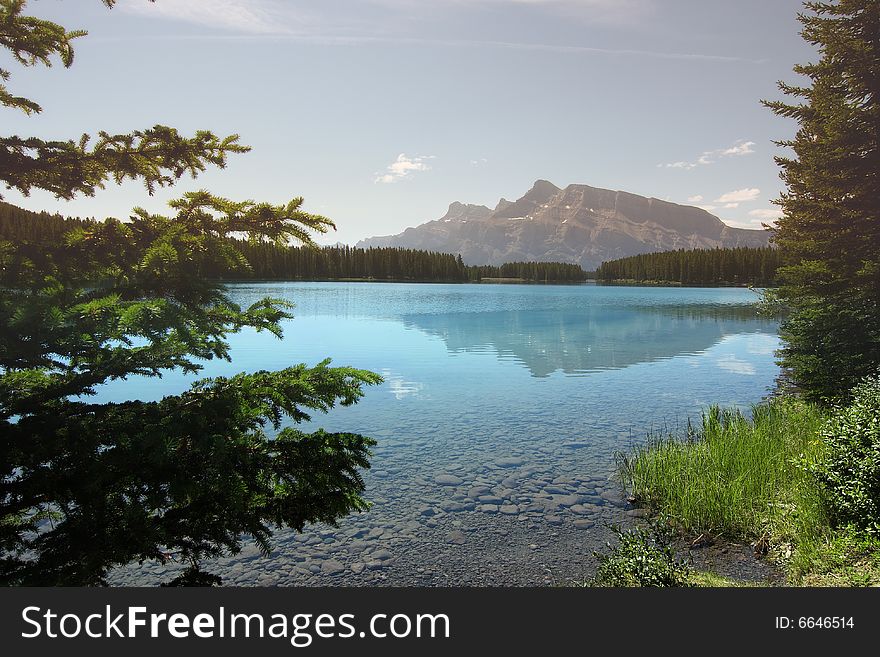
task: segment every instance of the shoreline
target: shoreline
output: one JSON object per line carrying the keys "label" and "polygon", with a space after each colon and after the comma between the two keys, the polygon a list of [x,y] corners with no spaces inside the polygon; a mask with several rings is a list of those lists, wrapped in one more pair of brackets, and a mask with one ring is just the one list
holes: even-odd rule
{"label": "shoreline", "polygon": [[533,280],[517,278],[485,278],[479,281],[420,280],[408,279],[348,278],[261,278],[243,279],[220,279],[221,284],[272,283],[365,283],[388,284],[449,285],[496,285],[501,284],[534,285],[591,286],[602,287],[668,288],[705,289],[753,289],[757,290],[774,289],[773,287],[754,287],[749,284],[688,284],[672,281],[643,281],[625,280],[605,281],[594,279],[587,279],[583,281],[551,280]]}

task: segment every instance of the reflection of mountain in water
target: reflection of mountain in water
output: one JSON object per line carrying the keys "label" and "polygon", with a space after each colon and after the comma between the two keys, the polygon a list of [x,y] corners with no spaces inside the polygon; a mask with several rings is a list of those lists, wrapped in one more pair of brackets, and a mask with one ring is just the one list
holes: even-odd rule
{"label": "reflection of mountain in water", "polygon": [[759,332],[776,333],[775,322],[756,319],[754,306],[615,307],[601,306],[567,311],[495,311],[491,312],[407,315],[403,317],[404,324],[442,338],[450,352],[476,352],[494,350],[501,360],[513,359],[525,365],[535,377],[546,377],[559,369],[568,375],[608,369],[620,369],[634,364],[704,351],[730,334]]}

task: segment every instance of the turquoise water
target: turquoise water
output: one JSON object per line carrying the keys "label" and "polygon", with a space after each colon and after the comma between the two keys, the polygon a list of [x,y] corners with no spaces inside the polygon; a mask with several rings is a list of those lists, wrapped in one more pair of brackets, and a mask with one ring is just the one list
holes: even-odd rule
{"label": "turquoise water", "polygon": [[[373,563],[360,577],[394,572],[396,556],[385,560],[368,559],[377,549],[360,554],[348,544],[363,540],[362,530],[384,529],[373,543],[405,550],[419,545],[427,533],[464,526],[470,539],[498,524],[518,520],[533,533],[563,532],[577,521],[579,530],[622,512],[618,486],[611,481],[615,452],[645,440],[646,432],[681,428],[711,403],[746,408],[767,394],[779,372],[772,353],[779,345],[776,323],[755,316],[756,293],[744,289],[638,288],[592,286],[272,283],[230,285],[230,295],[243,306],[267,295],[295,302],[295,319],[285,323],[283,341],[267,333],[244,332],[230,337],[232,362],[209,362],[200,377],[318,362],[325,359],[382,373],[385,383],[369,389],[357,405],[314,418],[313,426],[364,433],[378,439],[366,496],[376,503],[370,512],[343,522],[340,530],[323,529],[312,539],[282,539],[281,559],[297,556],[291,547],[313,548],[305,560],[292,561],[282,569],[262,570],[258,583],[306,582],[326,575],[328,559],[343,566],[345,577],[355,577],[358,563]],[[99,390],[99,400],[153,399],[185,389],[193,378],[172,373],[160,379],[134,379],[109,385]],[[403,571],[413,564],[400,558],[398,578],[389,581],[410,582]],[[288,579],[266,581],[267,574],[280,572]],[[457,556],[467,570],[467,556]]]}

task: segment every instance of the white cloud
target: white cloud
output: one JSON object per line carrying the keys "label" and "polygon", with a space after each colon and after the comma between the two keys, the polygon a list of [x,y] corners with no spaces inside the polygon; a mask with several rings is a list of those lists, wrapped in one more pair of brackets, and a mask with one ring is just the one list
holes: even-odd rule
{"label": "white cloud", "polygon": [[749,212],[749,216],[755,217],[762,220],[772,220],[781,218],[783,214],[782,210],[776,209],[756,209]]}
{"label": "white cloud", "polygon": [[148,3],[141,0],[131,0],[121,5],[124,10],[148,17],[157,17],[248,33],[260,34],[277,33],[286,33],[290,30],[265,2],[255,2],[251,0],[162,0],[155,3]]}
{"label": "white cloud", "polygon": [[756,219],[742,221],[734,219],[724,218],[723,222],[729,226],[736,228],[740,228],[752,230],[763,230],[764,228],[762,220]]}
{"label": "white cloud", "polygon": [[739,207],[739,203],[737,202],[729,202],[731,203],[726,203],[723,207],[726,209],[734,209]]}
{"label": "white cloud", "polygon": [[662,164],[657,164],[658,168],[677,168],[689,170],[695,168],[698,164],[684,161],[678,161],[670,163]]}
{"label": "white cloud", "polygon": [[371,40],[367,34],[374,35],[392,23],[410,24],[415,20],[435,20],[437,12],[467,12],[473,8],[488,5],[511,5],[532,6],[542,13],[582,19],[587,22],[631,22],[642,18],[654,8],[656,0],[369,0],[348,0],[336,3],[296,2],[289,0],[164,0],[154,3],[143,0],[120,0],[120,7],[125,11],[149,17],[169,19],[256,35],[265,34],[288,35],[294,38],[307,38],[354,28],[365,30],[364,40]]}
{"label": "white cloud", "polygon": [[488,163],[488,159],[486,158],[480,158],[478,159],[474,159],[470,160],[470,164],[475,167],[484,166]]}
{"label": "white cloud", "polygon": [[755,152],[753,148],[756,142],[748,141],[742,141],[730,148],[723,150],[719,155],[726,156],[737,156],[751,154]]}
{"label": "white cloud", "polygon": [[731,226],[739,228],[756,229],[760,230],[764,228],[765,224],[773,225],[782,215],[782,211],[775,209],[758,209],[747,212],[751,219],[741,220],[736,220],[724,219],[725,223]]}
{"label": "white cloud", "polygon": [[431,170],[426,161],[434,158],[434,156],[423,156],[409,157],[402,152],[386,169],[385,173],[378,174],[374,181],[377,183],[394,183],[402,179],[408,178],[412,173]]}
{"label": "white cloud", "polygon": [[413,31],[421,24],[436,26],[439,14],[460,14],[465,18],[474,7],[505,4],[531,8],[543,16],[555,16],[569,22],[573,20],[589,23],[627,23],[641,27],[647,16],[659,11],[659,0],[368,0],[339,0],[335,2],[276,0],[164,0],[154,3],[143,0],[119,0],[121,9],[142,16],[187,22],[220,29],[229,33],[156,35],[150,37],[174,40],[264,39],[269,37],[307,43],[342,46],[388,43],[421,46],[429,45],[452,48],[473,47],[522,50],[577,55],[599,55],[704,61],[761,63],[761,61],[741,57],[695,52],[676,52],[513,41],[503,41],[476,38],[456,40]]}
{"label": "white cloud", "polygon": [[715,200],[714,202],[723,204],[748,202],[756,200],[760,195],[760,189],[756,188],[745,188],[743,189],[737,190],[725,193]]}
{"label": "white cloud", "polygon": [[727,148],[705,151],[699,156],[695,162],[685,161],[680,161],[656,165],[661,168],[675,168],[689,170],[697,167],[713,164],[720,158],[733,157],[752,154],[756,151],[752,148],[756,142],[741,140],[729,148]]}
{"label": "white cloud", "polygon": [[703,201],[704,197],[701,195],[695,195],[687,198],[688,203],[699,203]]}

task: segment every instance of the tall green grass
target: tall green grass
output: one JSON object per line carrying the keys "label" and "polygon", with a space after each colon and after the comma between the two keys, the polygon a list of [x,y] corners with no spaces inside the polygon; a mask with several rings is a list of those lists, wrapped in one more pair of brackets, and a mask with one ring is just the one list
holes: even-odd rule
{"label": "tall green grass", "polygon": [[[826,411],[792,397],[781,397],[753,407],[751,419],[738,412],[712,407],[702,417],[700,427],[689,426],[685,436],[660,436],[626,454],[619,455],[619,472],[634,499],[691,534],[712,534],[735,540],[749,540],[769,549],[770,555],[786,569],[790,583],[812,586],[863,586],[880,584],[880,536],[860,529],[855,524],[835,525],[828,514],[835,509],[834,489],[829,490],[828,482],[815,474],[856,458],[848,443],[841,444],[840,417],[850,417],[842,411]],[[831,482],[849,492],[853,477],[865,469],[850,468]],[[865,414],[868,426],[876,424],[876,411]],[[862,439],[861,429],[854,434]]]}
{"label": "tall green grass", "polygon": [[647,444],[619,457],[620,473],[631,495],[640,503],[668,517],[685,530],[694,533],[712,533],[733,538],[759,539],[772,537],[780,544],[822,533],[828,525],[821,501],[821,494],[814,480],[796,464],[804,459],[811,459],[822,446],[816,435],[823,416],[816,407],[792,399],[777,399],[753,407],[751,419],[739,412],[713,407],[703,414],[700,428],[689,426],[686,437],[666,436],[652,439]]}

